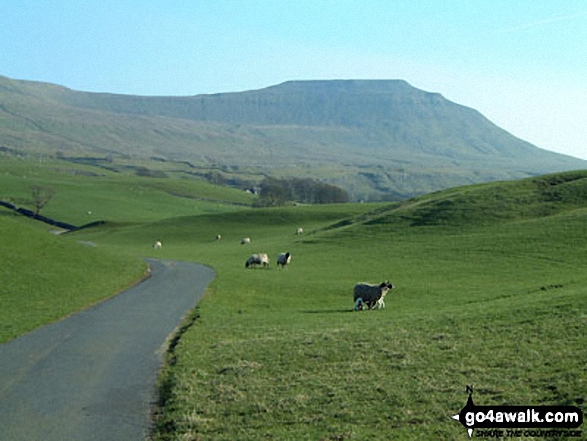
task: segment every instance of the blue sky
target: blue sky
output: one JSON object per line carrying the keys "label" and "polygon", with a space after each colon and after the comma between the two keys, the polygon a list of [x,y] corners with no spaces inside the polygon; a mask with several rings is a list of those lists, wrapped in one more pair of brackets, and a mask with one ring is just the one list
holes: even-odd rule
{"label": "blue sky", "polygon": [[272,0],[51,0],[1,0],[0,5],[0,74],[11,78],[51,82],[78,90],[143,95],[189,95],[257,89],[290,80],[317,79],[403,79],[419,89],[440,93],[455,102],[477,109],[492,121],[517,136],[546,149],[587,159],[587,1],[517,0],[357,0]]}

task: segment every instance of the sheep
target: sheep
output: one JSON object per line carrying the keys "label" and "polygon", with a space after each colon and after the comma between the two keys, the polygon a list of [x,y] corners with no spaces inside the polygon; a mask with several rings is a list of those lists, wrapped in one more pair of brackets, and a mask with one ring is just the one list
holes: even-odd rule
{"label": "sheep", "polygon": [[296,231],[296,235],[300,235],[303,234],[303,228],[299,227],[298,227]]}
{"label": "sheep", "polygon": [[221,240],[221,235],[216,235],[215,239],[218,241]]}
{"label": "sheep", "polygon": [[245,238],[241,239],[241,244],[244,245],[249,244],[251,243],[251,239],[247,237],[248,238]]}
{"label": "sheep", "polygon": [[278,255],[277,259],[277,263],[278,267],[280,264],[282,268],[283,268],[291,262],[291,255],[288,251],[287,253],[282,253]]}
{"label": "sheep", "polygon": [[366,283],[357,283],[354,288],[354,292],[355,310],[362,310],[366,304],[369,309],[374,309],[376,305],[378,309],[385,308],[384,298],[388,291],[394,288],[392,284],[386,281],[379,285],[375,285]]}
{"label": "sheep", "polygon": [[264,267],[265,268],[269,267],[269,259],[267,255],[268,254],[261,253],[259,254],[254,254],[249,257],[246,262],[245,267],[248,268],[252,268],[260,265]]}
{"label": "sheep", "polygon": [[162,247],[162,243],[160,241],[156,241],[153,245],[154,250],[155,249],[158,249]]}

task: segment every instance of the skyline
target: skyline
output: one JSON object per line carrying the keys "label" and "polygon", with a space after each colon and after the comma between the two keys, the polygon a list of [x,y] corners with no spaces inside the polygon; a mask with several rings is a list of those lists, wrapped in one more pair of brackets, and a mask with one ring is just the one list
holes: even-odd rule
{"label": "skyline", "polygon": [[324,0],[320,2],[280,2],[265,0],[175,1],[172,6],[161,1],[88,1],[58,0],[41,6],[32,0],[5,0],[0,6],[0,74],[15,79],[49,82],[81,91],[153,96],[187,96],[258,89],[293,80],[364,79],[401,79],[422,90],[438,93],[454,102],[477,110],[501,128],[543,149],[587,159],[587,4],[581,2],[458,0],[438,2]]}

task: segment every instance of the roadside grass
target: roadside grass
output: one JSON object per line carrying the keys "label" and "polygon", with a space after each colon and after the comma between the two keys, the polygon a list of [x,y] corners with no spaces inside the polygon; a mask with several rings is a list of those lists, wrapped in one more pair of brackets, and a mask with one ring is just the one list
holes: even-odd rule
{"label": "roadside grass", "polygon": [[[149,254],[141,249],[131,252],[122,252],[102,246],[91,247],[91,240],[84,241],[72,234],[64,234],[58,237],[47,232],[56,228],[16,214],[10,210],[0,206],[0,344],[21,334],[61,318],[118,293],[142,277],[148,265],[140,257]],[[113,172],[95,167],[45,159],[40,163],[7,157],[0,157],[0,199],[10,201],[19,207],[34,208],[25,202],[31,198],[30,189],[32,185],[44,185],[56,189],[55,196],[41,213],[60,221],[81,225],[97,220],[108,220],[110,225],[139,225],[172,216],[181,216],[208,213],[222,213],[250,209],[246,206],[252,202],[252,196],[238,190],[218,187],[196,179],[154,179]],[[154,238],[149,238],[147,249],[152,246]]]}
{"label": "roadside grass", "polygon": [[[198,318],[173,350],[174,364],[168,367],[161,380],[168,392],[155,439],[418,439],[461,439],[465,429],[449,418],[466,404],[465,385],[474,384],[477,404],[571,404],[583,407],[587,389],[584,380],[587,351],[584,346],[587,303],[584,266],[587,256],[586,209],[545,218],[472,228],[424,227],[395,231],[384,226],[357,224],[298,239],[281,235],[266,243],[266,249],[294,249],[290,269],[245,270],[240,262],[207,246],[198,257],[218,269],[218,277],[195,313]],[[379,282],[388,278],[398,287],[388,295],[384,311],[352,312],[352,285],[359,280]]]}
{"label": "roadside grass", "polygon": [[20,216],[16,216],[2,208],[0,214],[0,344],[45,324],[55,321],[114,295],[118,293],[140,279],[146,271],[146,263],[138,259],[115,254],[104,248],[93,248],[66,237],[59,237],[47,233],[47,225]]}

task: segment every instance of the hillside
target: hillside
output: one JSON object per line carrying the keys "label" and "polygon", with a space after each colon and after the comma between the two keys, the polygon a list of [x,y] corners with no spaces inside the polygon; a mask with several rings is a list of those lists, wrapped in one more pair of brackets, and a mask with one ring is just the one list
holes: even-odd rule
{"label": "hillside", "polygon": [[318,178],[347,189],[355,199],[398,199],[458,185],[503,179],[512,179],[544,173],[585,168],[587,162],[542,150],[500,129],[475,110],[450,102],[440,95],[416,89],[404,81],[294,81],[254,91],[185,97],[148,97],[79,92],[51,84],[12,80],[0,76],[0,146],[19,151],[134,158],[156,157],[159,161],[189,161],[194,167],[229,166],[233,175],[244,171],[280,177],[290,175]]}
{"label": "hillside", "polygon": [[[73,234],[122,253],[149,254],[169,259],[204,262],[214,268],[219,275],[168,353],[170,363],[163,375],[162,391],[169,400],[160,412],[155,439],[206,438],[256,439],[271,437],[277,439],[456,439],[467,435],[446,409],[458,411],[466,401],[465,385],[474,383],[479,403],[495,405],[576,405],[584,409],[585,386],[580,380],[587,356],[584,343],[585,280],[587,195],[587,172],[538,176],[516,182],[491,183],[446,190],[399,203],[284,207],[174,218],[127,227],[106,226]],[[354,312],[352,292],[356,281],[380,282],[389,279],[397,287],[385,298],[385,310]],[[243,264],[251,252],[266,252],[273,260],[270,269],[249,270]],[[282,251],[292,252],[292,264],[285,269],[274,268],[275,256]],[[152,235],[161,236],[166,244],[161,251],[147,250],[144,245]],[[246,235],[252,238],[251,246],[242,247],[237,239]],[[293,233],[299,224],[305,228],[302,237]],[[224,236],[220,242],[209,239],[219,231]],[[230,415],[235,424],[226,425],[226,415]],[[382,410],[365,414],[365,407]]]}
{"label": "hillside", "polygon": [[254,200],[254,196],[236,189],[213,185],[198,179],[186,179],[184,175],[170,174],[163,178],[142,176],[130,173],[122,173],[79,164],[72,164],[57,160],[51,161],[46,159],[41,163],[7,157],[0,160],[0,199],[26,209],[34,209],[31,192],[33,186],[52,189],[56,194],[43,209],[42,214],[46,216],[79,226],[99,220],[120,223],[132,223],[157,220],[166,218],[209,213],[224,213],[249,209]]}
{"label": "hillside", "polygon": [[579,209],[587,209],[587,170],[537,176],[517,181],[490,183],[461,187],[442,191],[397,203],[357,220],[369,225],[380,225],[384,224],[418,226],[453,226],[462,227],[474,225],[492,225],[507,221],[522,221],[543,218]]}
{"label": "hillside", "polygon": [[56,321],[72,313],[110,297],[142,278],[146,269],[146,264],[139,259],[126,257],[97,247],[90,247],[73,240],[66,240],[62,237],[47,234],[47,225],[16,215],[0,207],[0,235],[2,242],[0,281],[0,344],[5,342],[23,333],[50,322]]}
{"label": "hillside", "polygon": [[[50,203],[55,217],[69,219],[80,209],[79,200],[89,200],[94,211],[105,215],[106,224],[59,236],[47,234],[46,227],[0,209],[0,231],[6,251],[0,276],[1,319],[5,340],[106,297],[119,289],[118,281],[129,283],[143,268],[142,257],[199,262],[211,266],[218,275],[202,300],[171,340],[166,366],[158,381],[161,395],[151,435],[154,440],[181,439],[455,439],[467,437],[461,425],[449,418],[466,403],[465,385],[473,384],[478,405],[574,405],[584,411],[587,389],[582,375],[586,361],[585,334],[587,234],[587,171],[544,175],[513,182],[498,182],[448,189],[397,203],[309,205],[253,209],[243,207],[232,189],[212,189],[171,175],[167,179],[103,172],[103,176],[72,174],[61,162],[34,164],[14,159],[10,165],[0,163],[0,187],[23,191],[32,180],[56,187],[63,198]],[[358,281],[378,282],[389,279],[396,287],[385,299],[385,310],[353,312],[353,285]],[[254,252],[267,252],[272,260],[269,269],[245,269],[244,261]],[[222,203],[215,209],[190,198],[171,196],[180,189],[186,197],[205,191]],[[282,251],[292,252],[292,263],[284,269],[275,267],[275,257]],[[163,241],[162,249],[151,248],[153,237]],[[245,236],[253,238],[247,247],[238,241]],[[223,209],[228,201],[239,202],[229,211]],[[87,289],[78,288],[99,287],[89,298]],[[294,234],[298,226],[305,227],[302,236]],[[76,170],[90,173],[91,167],[81,166]],[[134,198],[141,202],[127,209]]]}

